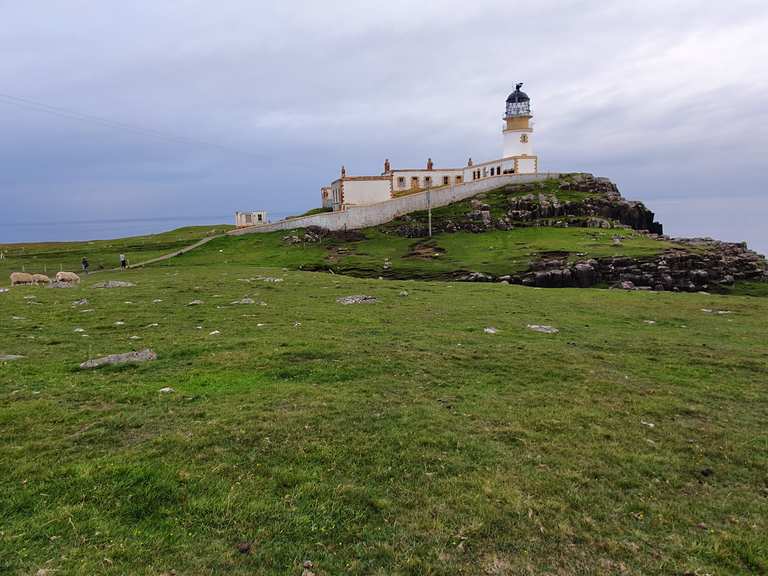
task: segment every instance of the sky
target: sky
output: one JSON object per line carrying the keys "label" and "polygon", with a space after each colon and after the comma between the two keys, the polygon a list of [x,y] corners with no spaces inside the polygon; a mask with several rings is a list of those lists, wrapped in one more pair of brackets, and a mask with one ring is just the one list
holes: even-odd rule
{"label": "sky", "polygon": [[709,236],[747,243],[768,254],[768,196],[765,192],[768,149],[768,3],[763,0],[536,1],[494,0],[254,2],[244,0],[35,1],[0,1],[0,242],[87,239],[157,231],[187,224],[232,222],[235,210],[267,210],[273,220],[320,205],[320,187],[336,179],[343,163],[350,175],[381,173],[384,157],[396,168],[422,166],[430,156],[438,167],[499,158],[504,100],[520,81],[531,98],[535,122],[533,140],[543,171],[585,171],[614,179],[625,197],[645,202],[672,236]]}

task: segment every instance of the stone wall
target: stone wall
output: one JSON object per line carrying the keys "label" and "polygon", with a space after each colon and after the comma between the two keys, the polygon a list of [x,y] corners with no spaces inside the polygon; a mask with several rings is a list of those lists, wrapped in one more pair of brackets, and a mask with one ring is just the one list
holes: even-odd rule
{"label": "stone wall", "polygon": [[[266,225],[229,231],[228,235],[239,235],[253,233],[261,233],[317,226],[329,230],[357,229],[380,225],[406,214],[427,209],[427,192],[423,191],[406,196],[367,206],[350,207],[342,211],[323,213],[287,219]],[[507,175],[485,178],[481,180],[462,184],[438,188],[430,192],[432,208],[443,206],[510,184],[520,184],[543,181],[548,179],[561,177],[559,173],[542,173],[527,175]]]}

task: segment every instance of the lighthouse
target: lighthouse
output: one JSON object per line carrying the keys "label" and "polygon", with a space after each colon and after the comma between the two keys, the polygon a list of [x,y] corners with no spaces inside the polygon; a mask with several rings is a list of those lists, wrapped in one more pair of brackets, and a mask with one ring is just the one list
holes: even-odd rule
{"label": "lighthouse", "polygon": [[533,130],[531,123],[532,116],[529,96],[521,90],[522,83],[517,83],[514,91],[507,97],[503,131],[503,156],[505,160],[514,159],[515,173],[534,173],[538,171],[537,158],[534,153],[532,144]]}

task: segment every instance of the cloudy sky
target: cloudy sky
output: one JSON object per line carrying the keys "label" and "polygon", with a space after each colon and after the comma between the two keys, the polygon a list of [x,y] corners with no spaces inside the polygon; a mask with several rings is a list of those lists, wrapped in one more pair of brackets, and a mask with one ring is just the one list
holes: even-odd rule
{"label": "cloudy sky", "polygon": [[495,0],[254,2],[245,0],[15,1],[0,2],[0,241],[84,238],[156,230],[189,223],[229,221],[234,210],[267,209],[275,218],[319,205],[319,187],[335,178],[343,162],[351,174],[379,173],[385,156],[397,167],[421,166],[430,155],[438,166],[463,165],[469,155],[478,160],[500,157],[501,121],[505,98],[519,80],[531,97],[535,118],[535,145],[545,171],[587,171],[613,178],[626,197],[645,201],[672,235],[707,235],[748,242],[768,253],[768,196],[765,192],[768,149],[768,4],[765,0],[697,1]]}

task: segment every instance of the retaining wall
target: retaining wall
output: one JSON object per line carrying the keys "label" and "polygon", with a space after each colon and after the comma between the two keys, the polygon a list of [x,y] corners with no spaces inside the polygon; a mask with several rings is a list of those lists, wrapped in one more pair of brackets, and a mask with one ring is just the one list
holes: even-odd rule
{"label": "retaining wall", "polygon": [[[238,235],[254,233],[261,233],[317,226],[330,230],[357,229],[380,225],[388,222],[400,216],[413,212],[427,209],[427,193],[425,191],[365,206],[351,206],[342,211],[321,213],[308,216],[302,216],[283,220],[269,224],[237,229],[226,233],[230,235]],[[539,173],[535,174],[505,175],[486,178],[482,180],[439,188],[431,191],[431,204],[433,208],[444,206],[506,185],[534,182],[560,177],[561,173]]]}

